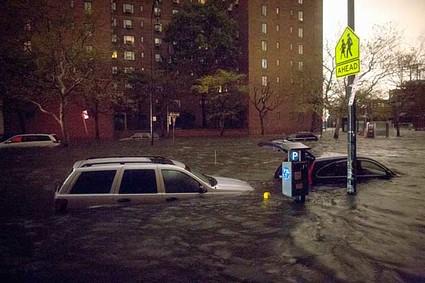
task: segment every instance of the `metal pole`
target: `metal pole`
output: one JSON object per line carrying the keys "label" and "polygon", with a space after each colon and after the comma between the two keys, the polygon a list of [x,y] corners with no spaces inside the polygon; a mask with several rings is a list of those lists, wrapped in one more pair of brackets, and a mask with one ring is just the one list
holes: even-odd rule
{"label": "metal pole", "polygon": [[153,70],[154,66],[153,67],[154,61],[153,59],[154,55],[154,28],[153,24],[154,14],[154,9],[157,5],[156,0],[153,0],[152,5],[151,16],[150,20],[151,26],[151,59],[151,79],[150,100],[150,129],[151,141],[150,143],[152,147],[154,145],[153,128],[153,100],[154,84],[154,80],[153,76],[154,72]]}
{"label": "metal pole", "polygon": [[[347,170],[347,194],[352,195],[356,194],[356,157],[356,131],[357,133],[356,124],[356,102],[355,98],[348,106],[348,147]],[[354,0],[347,0],[348,16],[348,26],[354,31],[355,29]],[[351,93],[355,76],[352,75],[348,77],[348,83],[346,91],[348,100],[350,100],[351,95],[356,95]]]}

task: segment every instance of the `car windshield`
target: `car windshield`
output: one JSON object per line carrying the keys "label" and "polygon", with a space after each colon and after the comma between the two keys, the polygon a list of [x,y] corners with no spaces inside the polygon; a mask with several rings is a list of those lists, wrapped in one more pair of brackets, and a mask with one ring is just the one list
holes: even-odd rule
{"label": "car windshield", "polygon": [[217,183],[216,179],[208,175],[195,171],[191,169],[189,169],[189,171],[199,178],[206,182],[212,186],[215,186]]}

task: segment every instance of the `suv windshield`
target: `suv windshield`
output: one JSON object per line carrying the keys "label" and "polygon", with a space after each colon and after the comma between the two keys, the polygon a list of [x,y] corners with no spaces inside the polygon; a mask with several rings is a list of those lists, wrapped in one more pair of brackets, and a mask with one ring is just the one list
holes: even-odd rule
{"label": "suv windshield", "polygon": [[212,177],[199,172],[197,172],[193,170],[188,170],[199,178],[208,183],[212,186],[215,186],[217,183],[216,179]]}

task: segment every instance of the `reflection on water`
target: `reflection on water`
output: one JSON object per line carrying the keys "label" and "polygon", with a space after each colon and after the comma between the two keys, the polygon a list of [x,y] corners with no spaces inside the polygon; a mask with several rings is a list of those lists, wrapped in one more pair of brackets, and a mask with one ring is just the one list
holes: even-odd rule
{"label": "reflection on water", "polygon": [[[247,164],[238,164],[237,151],[228,144],[231,163],[215,167],[211,163],[202,170],[208,173],[231,176],[247,180],[256,188],[255,192],[235,198],[204,198],[143,206],[101,207],[54,216],[49,208],[52,190],[40,189],[37,195],[28,196],[16,201],[16,196],[23,196],[3,189],[9,199],[8,208],[23,212],[14,216],[5,212],[0,220],[0,254],[0,278],[31,282],[59,281],[64,282],[88,281],[117,282],[140,281],[215,282],[219,281],[282,282],[425,282],[425,276],[425,186],[424,144],[418,145],[417,140],[406,138],[402,147],[393,140],[372,140],[366,146],[360,142],[359,149],[404,174],[394,179],[359,184],[357,196],[348,196],[343,189],[320,187],[310,194],[305,205],[299,205],[282,196],[271,180],[274,169],[280,162],[277,158],[253,147],[253,143],[238,143],[238,150],[244,150]],[[327,147],[343,153],[346,144],[329,141]],[[416,154],[405,156],[405,147],[411,147]],[[366,152],[372,141],[379,150]],[[272,192],[269,199],[262,199],[265,191]],[[27,181],[36,182],[36,175],[29,175]],[[9,188],[17,189],[17,185],[9,179]],[[192,165],[202,165],[202,160],[193,160]],[[321,144],[314,149],[321,153]],[[388,157],[386,148],[392,148]],[[49,183],[42,177],[41,183]],[[234,165],[240,169],[236,174]]]}

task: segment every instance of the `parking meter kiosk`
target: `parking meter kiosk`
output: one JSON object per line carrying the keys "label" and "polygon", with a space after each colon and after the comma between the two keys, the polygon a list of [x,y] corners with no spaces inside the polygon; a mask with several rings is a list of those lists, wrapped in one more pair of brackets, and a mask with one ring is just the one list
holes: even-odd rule
{"label": "parking meter kiosk", "polygon": [[305,202],[305,196],[308,195],[309,190],[308,177],[308,163],[306,157],[306,151],[311,148],[299,142],[289,142],[285,141],[282,145],[284,149],[288,154],[288,161],[282,162],[282,191],[283,195],[294,198],[298,202]]}

